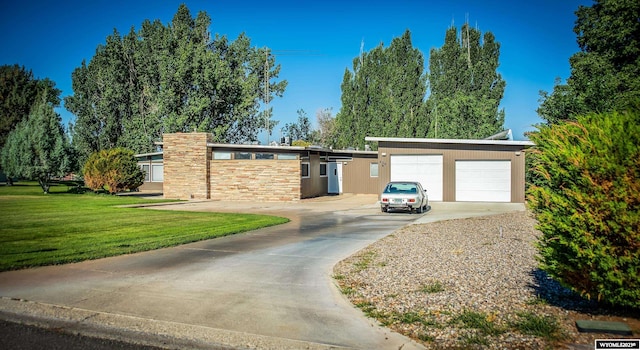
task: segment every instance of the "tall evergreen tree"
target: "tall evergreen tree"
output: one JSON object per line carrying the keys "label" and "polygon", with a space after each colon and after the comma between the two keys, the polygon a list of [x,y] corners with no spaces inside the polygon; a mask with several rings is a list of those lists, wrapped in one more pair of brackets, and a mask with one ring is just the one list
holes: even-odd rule
{"label": "tall evergreen tree", "polygon": [[44,192],[48,194],[51,178],[55,176],[62,176],[72,169],[72,154],[66,134],[61,124],[61,118],[54,110],[52,105],[46,102],[46,95],[42,102],[36,105],[28,118],[21,121],[18,125],[8,136],[7,141],[0,156],[0,161],[8,177],[19,177],[38,181]]}
{"label": "tall evergreen tree", "polygon": [[432,117],[432,123],[428,137],[445,138],[483,138],[503,130],[505,111],[498,108],[504,93],[506,83],[498,72],[500,45],[490,31],[483,34],[465,23],[458,34],[457,28],[451,27],[446,31],[444,44],[440,49],[431,49],[429,66],[430,72],[430,95],[428,101]]}
{"label": "tall evergreen tree", "polygon": [[426,75],[424,71],[424,59],[422,53],[412,45],[410,31],[407,30],[401,37],[393,39],[389,47],[385,48],[382,44],[353,60],[353,72],[346,69],[342,84],[341,109],[335,119],[336,135],[335,146],[340,148],[352,146],[364,149],[365,136],[400,137],[423,137],[427,135],[428,121],[424,101],[426,90]]}
{"label": "tall evergreen tree", "polygon": [[[133,28],[123,37],[115,30],[97,50],[93,58],[72,73],[74,95],[65,98],[65,107],[76,116],[73,132],[73,140],[84,159],[93,152],[114,147],[125,147],[140,153],[154,150],[153,142],[160,140],[162,133],[200,131],[213,132],[215,141],[228,142],[255,140],[261,127],[260,102],[283,94],[287,81],[274,82],[278,77],[280,68],[269,50],[252,47],[249,39],[242,33],[234,42],[217,35],[212,40],[209,28],[211,20],[205,12],[200,12],[194,19],[185,5],[181,5],[169,24],[146,20],[138,31]],[[268,82],[269,89],[264,88]]]}
{"label": "tall evergreen tree", "polygon": [[564,120],[574,120],[576,116],[594,112],[605,112],[628,109],[640,100],[640,3],[636,0],[596,0],[592,6],[580,6],[575,13],[577,17],[574,28],[580,50],[570,58],[571,74],[566,83],[562,84],[557,81],[551,94],[541,90],[541,103],[537,112],[549,125]]}
{"label": "tall evergreen tree", "polygon": [[31,112],[33,106],[44,99],[53,106],[56,107],[60,105],[60,95],[61,91],[55,87],[55,83],[47,78],[43,79],[38,79],[34,78],[32,71],[18,65],[2,65],[0,68],[0,149],[2,148],[9,133],[17,126],[19,122],[27,118]]}

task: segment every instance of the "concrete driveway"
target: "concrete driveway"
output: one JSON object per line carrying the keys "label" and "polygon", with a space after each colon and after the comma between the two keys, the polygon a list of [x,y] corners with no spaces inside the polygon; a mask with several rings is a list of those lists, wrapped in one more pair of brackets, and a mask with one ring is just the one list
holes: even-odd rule
{"label": "concrete driveway", "polygon": [[[421,347],[409,339],[379,326],[346,301],[331,279],[331,270],[336,263],[400,227],[418,220],[435,220],[440,215],[446,217],[453,209],[434,205],[432,212],[420,215],[380,213],[375,196],[353,195],[305,200],[298,203],[288,203],[192,202],[150,208],[155,209],[252,212],[288,216],[291,223],[247,233],[160,250],[66,265],[0,273],[0,317],[29,323],[42,324],[79,332],[155,345],[163,344],[176,348],[218,348],[311,349],[337,348],[384,349],[408,349]],[[478,210],[485,215],[519,208],[505,207],[494,211]]]}

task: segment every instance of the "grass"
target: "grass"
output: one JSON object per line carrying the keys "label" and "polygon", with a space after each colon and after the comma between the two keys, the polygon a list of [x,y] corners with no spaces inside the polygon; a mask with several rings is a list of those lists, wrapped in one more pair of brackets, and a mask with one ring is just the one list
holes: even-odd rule
{"label": "grass", "polygon": [[454,316],[451,321],[451,324],[457,324],[461,323],[466,328],[471,328],[477,330],[483,334],[488,335],[498,335],[506,331],[500,327],[493,321],[494,317],[493,315],[488,315],[484,313],[480,312],[470,311],[467,310],[458,315]]}
{"label": "grass", "polygon": [[441,282],[437,281],[433,281],[435,282],[428,283],[421,286],[420,291],[424,293],[436,293],[443,292],[445,289]]}
{"label": "grass", "polygon": [[549,340],[556,340],[561,338],[561,330],[557,319],[551,316],[539,316],[530,312],[521,312],[517,314],[519,319],[511,324],[511,326],[518,330],[520,333],[540,337]]}
{"label": "grass", "polygon": [[355,263],[354,264],[355,267],[357,272],[359,272],[365,270],[369,267],[373,260],[376,254],[375,252],[371,251],[365,253],[360,256],[360,260]]}
{"label": "grass", "polygon": [[249,214],[207,213],[117,207],[124,205],[139,204],[159,201],[126,196],[97,195],[92,193],[82,194],[72,194],[74,187],[62,184],[52,186],[48,195],[42,194],[41,188],[35,183],[20,183],[13,186],[0,186],[0,211],[2,215],[0,222],[0,271],[19,269],[36,266],[67,263],[150,250],[239,233],[287,222],[287,218]]}

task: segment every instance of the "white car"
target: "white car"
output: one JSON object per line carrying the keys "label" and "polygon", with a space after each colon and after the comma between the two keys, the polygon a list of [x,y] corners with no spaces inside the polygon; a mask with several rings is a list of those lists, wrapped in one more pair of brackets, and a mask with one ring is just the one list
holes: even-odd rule
{"label": "white car", "polygon": [[427,211],[430,209],[427,192],[419,182],[396,181],[394,182],[389,182],[385,187],[381,195],[380,203],[382,212],[386,212],[393,209],[407,210],[410,212],[422,213]]}

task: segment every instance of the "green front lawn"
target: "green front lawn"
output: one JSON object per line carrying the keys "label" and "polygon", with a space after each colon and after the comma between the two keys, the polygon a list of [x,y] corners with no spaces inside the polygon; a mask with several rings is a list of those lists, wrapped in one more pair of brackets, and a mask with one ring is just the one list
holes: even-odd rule
{"label": "green front lawn", "polygon": [[21,183],[11,187],[0,186],[0,271],[18,269],[36,266],[67,263],[156,249],[243,232],[287,222],[287,218],[249,214],[207,213],[164,210],[151,210],[139,208],[124,208],[116,206],[153,202],[158,201],[125,196],[67,193],[72,188],[65,185],[51,186],[51,194],[45,195],[36,183]]}

